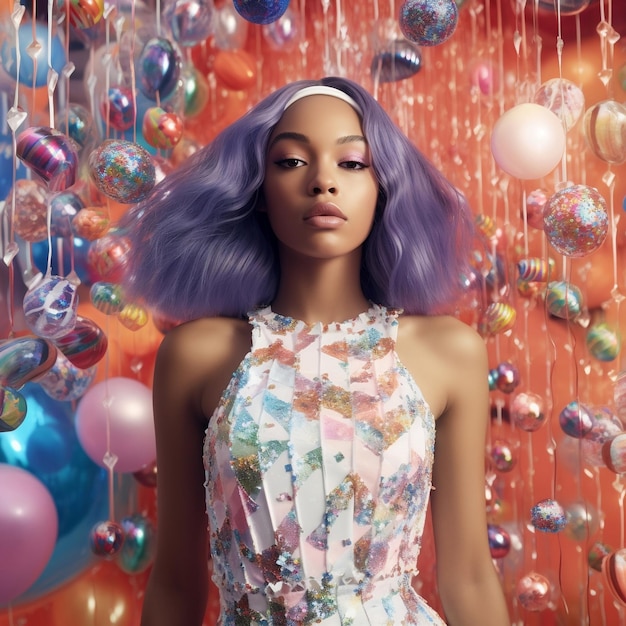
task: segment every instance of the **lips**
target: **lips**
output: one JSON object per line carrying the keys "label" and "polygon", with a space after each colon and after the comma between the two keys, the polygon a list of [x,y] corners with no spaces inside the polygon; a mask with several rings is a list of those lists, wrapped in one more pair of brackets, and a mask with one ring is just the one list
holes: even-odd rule
{"label": "lips", "polygon": [[315,205],[304,214],[304,221],[317,217],[332,217],[347,220],[346,215],[335,205],[331,203],[319,203]]}

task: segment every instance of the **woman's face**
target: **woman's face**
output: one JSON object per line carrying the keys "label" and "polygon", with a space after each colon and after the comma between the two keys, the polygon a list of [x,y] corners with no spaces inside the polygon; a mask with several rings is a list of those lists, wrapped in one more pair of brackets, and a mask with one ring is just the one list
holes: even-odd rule
{"label": "woman's face", "polygon": [[313,95],[298,100],[287,109],[270,137],[263,188],[266,212],[273,231],[278,239],[283,261],[288,254],[324,259],[357,253],[371,230],[377,203],[378,185],[371,163],[370,151],[363,134],[359,116],[349,104],[335,97],[324,95]]}

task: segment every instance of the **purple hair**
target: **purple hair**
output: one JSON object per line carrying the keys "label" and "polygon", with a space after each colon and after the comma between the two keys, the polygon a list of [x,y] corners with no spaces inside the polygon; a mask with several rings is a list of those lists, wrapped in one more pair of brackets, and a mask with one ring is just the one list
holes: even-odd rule
{"label": "purple hair", "polygon": [[305,86],[324,84],[348,93],[363,110],[362,125],[372,154],[372,165],[380,187],[374,226],[364,246],[361,279],[364,295],[378,304],[405,309],[406,313],[428,314],[440,311],[460,292],[462,275],[468,263],[473,230],[470,211],[460,194],[407,138],[378,103],[363,87],[347,79],[333,77],[315,81],[298,81],[278,89],[240,118],[155,187],[150,196],[127,213],[121,227],[132,243],[125,287],[129,296],[140,299],[161,314],[179,321],[217,315],[243,317],[248,311],[273,301],[280,275],[276,242],[265,214],[256,209],[263,182],[268,140],[292,95]]}

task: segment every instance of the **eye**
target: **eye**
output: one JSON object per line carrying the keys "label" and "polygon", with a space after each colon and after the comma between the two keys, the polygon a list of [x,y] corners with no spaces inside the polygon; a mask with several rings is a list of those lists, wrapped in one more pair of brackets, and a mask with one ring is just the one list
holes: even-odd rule
{"label": "eye", "polygon": [[294,157],[287,157],[289,158],[280,159],[274,162],[278,165],[286,169],[296,168],[305,165],[304,161],[298,158]]}
{"label": "eye", "polygon": [[344,161],[340,163],[340,167],[347,169],[356,170],[360,170],[365,169],[369,167],[368,165],[360,161],[352,160],[347,160],[349,161]]}

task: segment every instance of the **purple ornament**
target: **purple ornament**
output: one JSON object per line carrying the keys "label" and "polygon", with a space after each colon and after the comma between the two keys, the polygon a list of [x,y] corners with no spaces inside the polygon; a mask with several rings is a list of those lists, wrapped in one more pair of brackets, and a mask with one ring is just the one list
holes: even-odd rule
{"label": "purple ornament", "polygon": [[498,390],[507,394],[512,393],[519,384],[520,378],[518,368],[513,364],[509,362],[503,362],[498,365],[496,369],[497,374],[495,383]]}
{"label": "purple ornament", "polygon": [[107,95],[103,100],[100,108],[102,117],[113,129],[120,131],[125,131],[131,128],[135,122],[136,114],[133,93],[131,87],[121,86],[113,86],[108,89]]}
{"label": "purple ornament", "polygon": [[501,472],[508,472],[512,470],[517,463],[510,445],[507,441],[501,440],[495,440],[490,447],[490,458],[495,469]]}
{"label": "purple ornament", "polygon": [[559,413],[559,423],[564,433],[573,438],[582,438],[591,431],[594,423],[594,418],[590,409],[584,405],[580,404],[576,401],[572,401]]}
{"label": "purple ornament", "polygon": [[123,545],[124,539],[124,532],[121,526],[115,522],[111,521],[100,521],[92,529],[90,535],[90,543],[92,551],[96,556],[107,557],[113,557],[119,552]]}
{"label": "purple ornament", "polygon": [[233,4],[236,10],[243,18],[249,22],[260,25],[265,25],[276,21],[285,13],[289,5],[289,0],[233,0]]}
{"label": "purple ornament", "polygon": [[34,334],[47,339],[54,339],[62,337],[73,330],[77,317],[78,297],[75,286],[69,280],[56,276],[47,276],[27,291],[24,297],[23,306],[25,321]]}
{"label": "purple ornament", "polygon": [[559,503],[552,499],[544,499],[533,506],[531,510],[531,520],[533,525],[537,530],[548,533],[556,533],[561,531],[566,526],[567,520],[565,512],[563,508]]}
{"label": "purple ornament", "polygon": [[492,558],[496,559],[505,557],[509,552],[511,545],[510,535],[503,527],[492,524],[488,524],[488,539],[491,556]]}
{"label": "purple ornament", "polygon": [[181,73],[181,60],[178,52],[170,41],[161,37],[154,37],[146,43],[136,63],[137,85],[142,94],[150,100],[156,101],[158,96],[161,100],[170,95],[175,89]]}
{"label": "purple ornament", "polygon": [[556,192],[546,203],[543,216],[544,224],[544,231],[551,245],[561,254],[572,257],[583,257],[597,250],[605,240],[608,232],[609,220],[605,200],[595,188],[583,185],[574,185]]}
{"label": "purple ornament", "polygon": [[412,42],[400,39],[393,41],[384,49],[378,52],[373,58],[371,65],[371,73],[382,83],[388,83],[403,80],[412,76],[419,72],[422,66],[422,56],[419,47]]}
{"label": "purple ornament", "polygon": [[399,23],[402,33],[408,40],[423,46],[436,46],[446,41],[455,31],[458,20],[458,6],[454,0],[406,0],[400,9]]}
{"label": "purple ornament", "polygon": [[187,47],[192,47],[206,40],[213,32],[213,23],[215,8],[212,2],[205,0],[175,0],[165,8],[163,15],[169,24],[174,40],[182,46]]}

